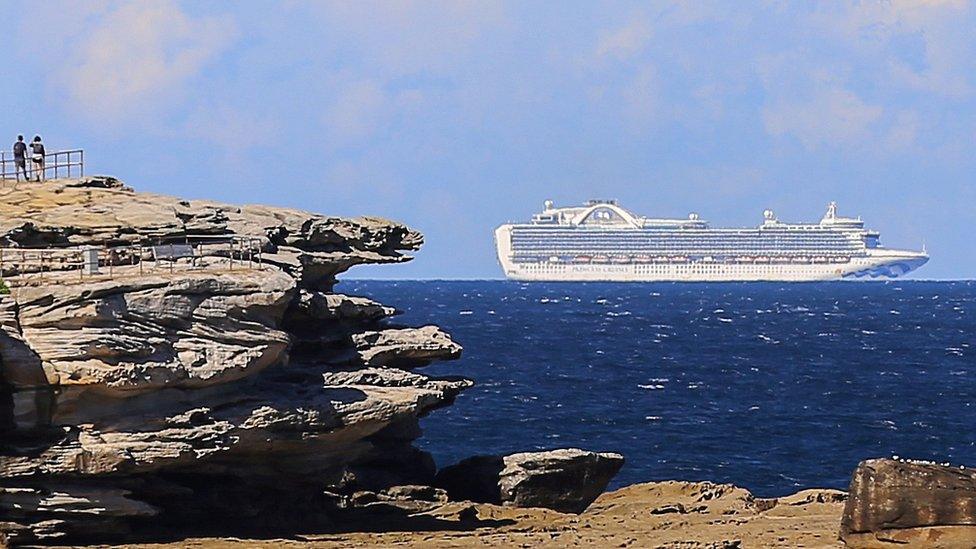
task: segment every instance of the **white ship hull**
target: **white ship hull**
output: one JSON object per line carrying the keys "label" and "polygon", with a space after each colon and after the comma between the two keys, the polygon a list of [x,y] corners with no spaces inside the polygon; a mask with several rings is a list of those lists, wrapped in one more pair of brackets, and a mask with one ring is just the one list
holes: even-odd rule
{"label": "white ship hull", "polygon": [[779,281],[786,282],[823,281],[849,279],[893,278],[902,276],[927,262],[928,256],[922,252],[882,249],[865,250],[864,255],[845,258],[843,262],[792,263],[760,262],[731,263],[706,261],[673,263],[667,262],[627,263],[622,264],[604,263],[570,263],[555,261],[529,262],[513,262],[511,251],[511,225],[503,225],[496,230],[495,235],[498,257],[507,278],[524,281],[604,281],[637,282],[669,281],[686,282]]}

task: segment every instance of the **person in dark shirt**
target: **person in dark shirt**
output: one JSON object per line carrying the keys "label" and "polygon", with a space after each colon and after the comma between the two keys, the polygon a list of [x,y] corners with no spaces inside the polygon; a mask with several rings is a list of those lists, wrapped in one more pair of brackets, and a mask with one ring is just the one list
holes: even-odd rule
{"label": "person in dark shirt", "polygon": [[45,155],[45,149],[40,136],[36,135],[31,144],[33,169],[36,181],[39,182],[44,179]]}
{"label": "person in dark shirt", "polygon": [[17,180],[19,183],[21,173],[23,173],[24,179],[29,180],[26,168],[26,154],[27,146],[22,135],[18,135],[17,142],[13,145],[13,149],[15,165],[15,172]]}

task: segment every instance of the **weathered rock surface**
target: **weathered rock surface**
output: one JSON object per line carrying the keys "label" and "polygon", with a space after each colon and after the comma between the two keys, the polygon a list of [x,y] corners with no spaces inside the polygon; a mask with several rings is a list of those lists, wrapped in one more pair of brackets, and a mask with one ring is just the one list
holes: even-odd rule
{"label": "weathered rock surface", "polygon": [[[369,490],[391,508],[422,510],[440,503],[439,491],[392,487],[431,482],[434,472],[430,456],[411,445],[420,432],[417,418],[449,403],[472,382],[461,379],[436,379],[400,368],[458,356],[461,348],[437,327],[403,328],[384,324],[396,310],[365,298],[330,293],[335,275],[357,264],[406,261],[403,251],[417,249],[423,237],[403,225],[375,218],[340,219],[290,209],[219,204],[135,192],[110,177],[46,182],[0,190],[0,267],[12,293],[0,296],[0,533],[13,543],[102,542],[205,533],[289,532],[331,524],[334,497]],[[209,235],[252,237],[261,242],[263,264],[243,263],[218,246],[204,247],[197,259],[161,268],[147,256],[116,247],[125,264],[99,276],[83,277],[57,255],[83,245],[110,246],[180,242]],[[41,273],[17,260],[34,247],[57,251]],[[298,352],[297,343],[316,341],[316,352]]]}
{"label": "weathered rock surface", "polygon": [[[790,548],[840,548],[844,546],[837,538],[837,528],[844,504],[830,495],[821,496],[814,490],[779,499],[780,505],[769,506],[768,501],[756,498],[745,489],[725,484],[668,481],[632,485],[602,495],[582,514],[566,514],[542,508],[522,508],[465,502],[452,502],[425,512],[411,514],[394,523],[395,527],[377,531],[367,525],[350,525],[347,531],[304,535],[301,542],[291,539],[195,539],[164,545],[164,549],[174,549],[190,546],[203,549],[264,548],[401,547],[445,548],[490,547],[538,547],[553,548],[574,547],[598,549],[621,547],[675,549]],[[651,509],[685,509],[669,513],[651,514]],[[144,549],[163,549],[155,544]]]}
{"label": "weathered rock surface", "polygon": [[111,178],[95,177],[81,180],[61,180],[4,189],[0,210],[0,246],[25,248],[94,245],[153,244],[159,242],[182,242],[187,238],[237,234],[263,240],[264,259],[291,274],[303,287],[327,291],[331,289],[335,275],[361,263],[393,263],[409,260],[400,252],[419,249],[423,236],[401,224],[374,217],[347,219],[325,216],[293,209],[253,205],[240,206],[207,201],[187,201],[174,197],[134,191]]}
{"label": "weathered rock surface", "polygon": [[356,509],[365,511],[375,514],[391,513],[408,515],[432,511],[448,503],[448,496],[445,490],[423,485],[405,485],[403,486],[394,486],[384,489],[379,492],[363,491],[356,492],[344,501],[342,506],[347,509]]}
{"label": "weathered rock surface", "polygon": [[461,346],[456,343],[444,332],[435,326],[425,326],[420,328],[388,329],[377,331],[367,331],[353,336],[353,341],[361,361],[368,366],[392,366],[408,368],[426,365],[434,360],[447,360],[459,358],[462,350]]}
{"label": "weathered rock surface", "polygon": [[365,322],[377,321],[395,315],[397,311],[393,307],[388,307],[367,298],[320,292],[311,292],[302,290],[295,305],[300,313],[304,314],[309,320],[319,320]]}
{"label": "weathered rock surface", "polygon": [[468,500],[477,502],[510,505],[520,507],[540,507],[568,513],[581,513],[600,495],[625,462],[620,454],[590,452],[578,449],[559,449],[550,451],[520,453],[504,456],[478,456],[464,460],[439,472],[435,480],[436,485],[446,489],[453,500]]}
{"label": "weathered rock surface", "polygon": [[[53,284],[18,288],[16,294],[20,339],[34,352],[50,385],[79,386],[99,391],[139,392],[169,387],[204,387],[245,377],[283,359],[289,342],[288,334],[278,328],[295,289],[295,280],[279,270],[240,270],[234,271],[180,271],[171,275],[151,274],[78,284]],[[0,347],[0,357],[7,368],[32,367],[7,353]]]}
{"label": "weathered rock surface", "polygon": [[966,468],[945,466],[932,463],[889,459],[874,459],[861,462],[853,474],[841,526],[840,537],[849,547],[892,547],[896,546],[963,547],[976,545],[976,471]]}

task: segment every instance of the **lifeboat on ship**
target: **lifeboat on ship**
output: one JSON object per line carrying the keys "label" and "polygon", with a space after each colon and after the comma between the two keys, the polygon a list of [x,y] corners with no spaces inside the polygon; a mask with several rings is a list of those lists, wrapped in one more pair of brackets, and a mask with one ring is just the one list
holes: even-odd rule
{"label": "lifeboat on ship", "polygon": [[606,263],[610,260],[607,256],[603,255],[594,255],[592,259],[593,264],[594,263]]}
{"label": "lifeboat on ship", "polygon": [[632,262],[629,256],[611,256],[611,262],[615,264],[627,264]]}
{"label": "lifeboat on ship", "polygon": [[578,255],[573,258],[573,262],[578,263],[589,263],[592,261],[592,257],[587,255]]}

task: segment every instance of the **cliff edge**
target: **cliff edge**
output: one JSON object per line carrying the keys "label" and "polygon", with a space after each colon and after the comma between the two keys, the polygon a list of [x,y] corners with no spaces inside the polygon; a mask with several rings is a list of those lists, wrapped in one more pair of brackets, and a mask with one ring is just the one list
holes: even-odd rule
{"label": "cliff edge", "polygon": [[[373,217],[344,219],[284,208],[238,206],[137,192],[110,177],[26,184],[0,190],[0,269],[9,292],[0,296],[0,530],[12,543],[97,542],[219,533],[286,532],[292,526],[308,530],[330,523],[330,511],[347,492],[433,482],[434,468],[430,456],[411,445],[420,432],[417,418],[450,401],[472,382],[462,379],[434,379],[413,370],[434,360],[457,358],[462,348],[437,327],[398,327],[387,320],[397,311],[366,298],[333,293],[337,275],[358,264],[400,263],[422,244],[422,235],[401,224]],[[97,264],[93,266],[85,250],[95,250]]]}

